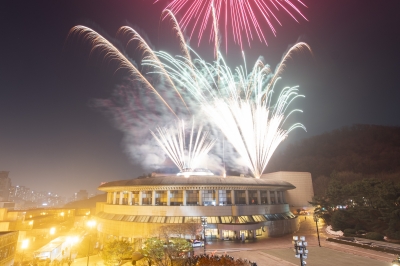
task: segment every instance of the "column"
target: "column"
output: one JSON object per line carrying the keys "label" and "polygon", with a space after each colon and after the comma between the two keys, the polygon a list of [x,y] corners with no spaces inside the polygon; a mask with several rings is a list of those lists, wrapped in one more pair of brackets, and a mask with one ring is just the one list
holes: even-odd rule
{"label": "column", "polygon": [[167,190],[167,206],[170,206],[170,190]]}
{"label": "column", "polygon": [[183,201],[183,206],[186,206],[187,205],[186,200],[186,190],[184,190],[182,191]]}
{"label": "column", "polygon": [[142,197],[143,195],[142,191],[139,191],[139,195],[138,198],[139,196],[138,202],[139,200],[138,205],[140,205],[141,207],[142,203],[142,199],[143,201]]}
{"label": "column", "polygon": [[219,239],[222,240],[223,240],[223,230],[222,229],[218,229]]}
{"label": "column", "polygon": [[275,203],[278,204],[278,191],[275,191]]}
{"label": "column", "polygon": [[199,190],[199,205],[203,205],[203,197],[202,190]]}
{"label": "column", "polygon": [[107,192],[107,204],[110,204],[111,202],[111,198],[110,200],[111,196],[111,193],[109,192]]}
{"label": "column", "polygon": [[260,206],[261,202],[261,194],[260,190],[257,190],[257,204],[259,204]]}
{"label": "column", "polygon": [[131,190],[129,193],[128,191],[128,205],[132,205],[132,196],[133,194]]}
{"label": "column", "polygon": [[113,204],[115,205],[116,204],[117,192],[114,192],[113,195]]}
{"label": "column", "polygon": [[283,194],[281,194],[282,202],[282,203],[286,203],[285,192],[285,191],[280,192]]}
{"label": "column", "polygon": [[122,205],[123,203],[123,199],[124,195],[122,191],[120,192],[119,193],[119,205]]}
{"label": "column", "polygon": [[249,193],[247,189],[245,191],[245,204],[248,205],[249,205]]}
{"label": "column", "polygon": [[271,197],[270,192],[271,191],[267,190],[267,203],[270,204],[271,204]]}
{"label": "column", "polygon": [[154,189],[152,192],[152,206],[155,206],[156,192]]}
{"label": "column", "polygon": [[215,190],[215,205],[218,206],[219,206],[219,190]]}
{"label": "column", "polygon": [[235,191],[233,190],[231,190],[231,199],[232,205],[235,205]]}

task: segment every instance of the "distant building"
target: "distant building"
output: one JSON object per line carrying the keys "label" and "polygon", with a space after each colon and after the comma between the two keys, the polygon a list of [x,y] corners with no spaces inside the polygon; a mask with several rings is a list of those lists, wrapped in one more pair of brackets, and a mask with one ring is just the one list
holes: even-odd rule
{"label": "distant building", "polygon": [[4,201],[8,201],[9,199],[9,192],[11,185],[11,181],[9,177],[8,178],[9,172],[10,171],[0,171],[0,200]]}
{"label": "distant building", "polygon": [[14,265],[15,253],[17,245],[18,237],[19,232],[13,231],[9,231],[7,232],[0,232],[0,265],[5,266],[10,266]]}
{"label": "distant building", "polygon": [[75,199],[78,200],[84,200],[88,199],[88,192],[85,190],[80,190],[80,191],[76,193]]}

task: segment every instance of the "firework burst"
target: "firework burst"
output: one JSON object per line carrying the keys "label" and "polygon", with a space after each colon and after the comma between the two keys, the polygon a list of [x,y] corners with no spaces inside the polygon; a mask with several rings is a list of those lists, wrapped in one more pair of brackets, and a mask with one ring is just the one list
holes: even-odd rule
{"label": "firework burst", "polygon": [[[133,81],[134,89],[135,93],[125,93],[135,97],[135,103],[146,102],[148,97],[152,97],[162,103],[173,117],[182,117],[186,118],[194,116],[198,118],[207,117],[202,122],[211,126],[212,133],[202,133],[201,126],[194,141],[194,123],[191,129],[189,144],[186,148],[184,122],[179,122],[174,130],[159,126],[153,136],[168,155],[181,170],[186,167],[196,167],[201,157],[209,152],[216,140],[209,140],[210,135],[214,135],[216,129],[220,130],[239,155],[256,178],[260,178],[277,146],[296,128],[305,128],[300,122],[287,126],[287,118],[292,114],[302,110],[289,108],[294,99],[305,96],[299,94],[298,87],[286,87],[275,93],[277,84],[288,60],[294,52],[305,50],[310,51],[310,47],[304,43],[295,44],[284,56],[275,73],[259,59],[249,73],[246,64],[233,70],[228,67],[221,54],[217,51],[216,61],[208,64],[193,50],[181,41],[182,56],[173,56],[165,52],[153,52],[136,31],[127,27],[122,27],[117,34],[128,45],[137,42],[144,58],[141,63],[146,71],[146,75],[140,73],[131,61],[110,43],[94,31],[85,27],[77,26],[70,31],[70,38],[77,37],[91,45],[91,55],[98,54],[106,63],[117,62],[116,71],[125,68]],[[105,106],[115,112],[115,117],[124,116],[123,120],[127,128],[121,128],[131,136],[168,122],[172,119],[166,119],[166,112],[160,109],[155,111],[152,119],[147,119],[149,113],[144,114],[141,119],[136,119],[137,113],[144,111],[127,98],[121,105],[111,104]],[[178,38],[182,38],[179,26],[173,17],[172,13],[168,12],[175,25]],[[144,90],[152,93],[143,95],[135,92]],[[140,139],[132,137],[129,139]]]}
{"label": "firework burst", "polygon": [[151,132],[154,138],[156,139],[160,146],[169,157],[182,172],[185,169],[193,169],[199,166],[200,162],[211,149],[215,143],[215,139],[210,138],[210,131],[203,131],[203,127],[201,125],[198,129],[195,138],[195,125],[193,120],[190,132],[189,141],[188,146],[186,141],[185,122],[182,120],[177,122],[175,128],[161,127],[157,127],[157,133]]}
{"label": "firework burst", "polygon": [[[170,10],[175,14],[179,14],[181,18],[179,22],[182,29],[187,30],[191,27],[190,34],[191,38],[197,30],[199,41],[204,37],[209,23],[213,29],[224,23],[225,46],[227,50],[228,36],[228,31],[231,31],[235,42],[243,48],[243,42],[247,41],[249,46],[252,39],[257,38],[262,42],[267,43],[263,28],[262,23],[266,23],[273,34],[276,35],[275,24],[282,25],[276,13],[282,11],[290,16],[298,23],[298,17],[307,20],[299,8],[307,6],[300,0],[174,0],[165,8]],[[211,39],[218,38],[216,31],[212,30],[209,35]],[[163,0],[155,0],[158,2]]]}
{"label": "firework burst", "polygon": [[[191,62],[180,56],[174,57],[164,52],[156,52],[157,57],[163,62],[163,71],[157,71],[159,65],[154,63],[150,58],[144,60],[143,64],[154,68],[153,74],[162,75],[166,71],[168,75],[175,83],[177,88],[188,91],[198,103],[213,125],[220,129],[227,139],[241,156],[252,173],[256,178],[260,177],[277,147],[288,135],[295,128],[306,128],[299,122],[285,128],[286,119],[295,112],[303,112],[298,109],[288,110],[289,106],[296,98],[305,96],[299,94],[297,86],[283,88],[277,96],[274,95],[274,87],[280,78],[272,74],[269,66],[258,60],[249,74],[246,67],[237,67],[234,73],[227,65],[220,54],[220,62],[207,63],[198,56]],[[281,73],[285,62],[292,52],[301,49],[310,49],[305,43],[299,43],[289,50],[278,69],[277,73]]]}

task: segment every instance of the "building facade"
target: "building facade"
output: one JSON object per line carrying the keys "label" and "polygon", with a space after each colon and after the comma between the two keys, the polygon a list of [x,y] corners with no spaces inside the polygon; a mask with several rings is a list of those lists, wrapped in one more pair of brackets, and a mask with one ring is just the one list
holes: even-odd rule
{"label": "building facade", "polygon": [[14,262],[17,244],[18,238],[18,232],[16,231],[10,231],[6,232],[2,231],[0,233],[0,265],[5,266],[10,266],[14,265]]}
{"label": "building facade", "polygon": [[157,231],[161,226],[191,223],[200,223],[201,217],[207,217],[206,235],[216,237],[220,239],[255,238],[262,235],[271,236],[276,236],[294,232],[298,229],[299,223],[298,218],[289,211],[289,206],[286,201],[285,192],[296,188],[292,184],[279,180],[247,178],[242,177],[200,176],[191,176],[187,179],[183,176],[158,176],[111,182],[101,185],[98,189],[107,193],[107,202],[97,203],[96,213],[97,229],[101,241],[106,241],[112,239],[124,239],[130,241],[151,237],[157,235]]}
{"label": "building facade", "polygon": [[0,171],[0,201],[8,201],[9,197],[9,192],[11,185],[11,179],[7,176],[9,175],[9,171]]}

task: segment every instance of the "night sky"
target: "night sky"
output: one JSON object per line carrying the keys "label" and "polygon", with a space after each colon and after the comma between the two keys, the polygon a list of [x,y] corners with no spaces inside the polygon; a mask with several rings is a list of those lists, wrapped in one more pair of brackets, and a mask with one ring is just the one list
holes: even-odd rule
{"label": "night sky", "polygon": [[[94,193],[100,182],[132,178],[147,172],[125,154],[122,142],[123,136],[106,116],[89,105],[93,99],[107,99],[121,79],[89,59],[86,51],[78,45],[65,47],[65,43],[69,30],[76,25],[85,25],[97,31],[112,42],[119,27],[127,25],[134,27],[147,37],[154,49],[176,52],[165,31],[159,34],[159,18],[163,7],[167,4],[167,0],[154,5],[152,0],[96,1],[81,0],[77,1],[7,1],[2,2],[0,13],[0,171],[9,171],[13,185],[24,185],[34,190],[54,192],[68,196],[82,188]],[[299,84],[301,93],[307,96],[297,103],[304,113],[295,118],[307,127],[307,132],[298,131],[289,136],[289,141],[296,141],[356,123],[400,126],[400,0],[304,0],[308,8],[301,9],[309,21],[301,20],[297,23],[282,13],[278,13],[283,26],[277,26],[277,37],[264,25],[269,46],[254,40],[251,48],[244,46],[248,64],[252,64],[261,55],[274,68],[289,46],[299,40],[307,42],[313,50],[313,56],[301,54],[292,59],[284,76],[286,82]],[[242,63],[239,47],[232,43],[226,56],[228,63],[233,67]],[[197,49],[194,40],[191,45],[205,58],[212,59],[213,46],[205,38]]]}

